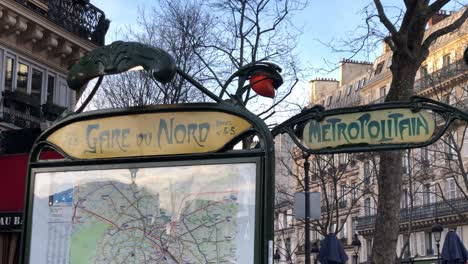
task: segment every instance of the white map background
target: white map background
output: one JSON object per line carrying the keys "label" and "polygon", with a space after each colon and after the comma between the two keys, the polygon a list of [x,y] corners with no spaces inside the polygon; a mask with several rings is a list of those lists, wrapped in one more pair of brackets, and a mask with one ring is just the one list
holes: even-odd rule
{"label": "white map background", "polygon": [[255,204],[255,186],[256,168],[254,163],[206,165],[148,168],[141,168],[132,172],[128,169],[98,170],[36,173],[30,258],[35,263],[165,263],[253,263]]}

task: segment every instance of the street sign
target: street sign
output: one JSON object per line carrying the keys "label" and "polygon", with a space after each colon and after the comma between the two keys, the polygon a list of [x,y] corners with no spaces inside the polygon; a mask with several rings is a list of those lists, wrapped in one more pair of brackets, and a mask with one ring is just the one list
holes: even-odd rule
{"label": "street sign", "polygon": [[467,120],[468,116],[465,112],[443,103],[426,98],[414,96],[409,102],[392,102],[354,107],[325,110],[322,106],[318,105],[306,110],[282,123],[272,130],[273,137],[283,132],[289,134],[298,148],[307,154],[325,154],[393,150],[426,147],[439,139],[454,120]]}
{"label": "street sign", "polygon": [[[242,84],[260,71],[269,88],[277,89],[282,83],[281,70],[275,63],[257,62],[244,65],[226,80],[218,96],[176,66],[174,59],[164,50],[139,43],[117,41],[91,51],[70,68],[67,84],[79,95],[83,92],[88,81],[97,76],[97,81],[76,112],[67,116],[42,133],[32,148],[28,169],[25,212],[23,222],[21,264],[68,263],[239,263],[254,264],[267,263],[272,256],[274,195],[274,143],[268,127],[261,118],[247,110],[246,105],[251,98],[252,86]],[[200,103],[152,106],[82,112],[93,96],[106,76],[140,68],[146,70],[157,82],[168,83],[177,74],[214,103]],[[42,160],[41,152],[53,149],[64,157],[59,160]],[[234,147],[252,136],[259,140],[259,145],[240,149]],[[225,92],[235,78],[238,88],[234,94]],[[273,94],[258,93],[264,96]]]}
{"label": "street sign", "polygon": [[309,120],[305,126],[303,132],[303,140],[308,147],[312,150],[316,150],[333,147],[348,145],[357,145],[400,144],[425,142],[431,138],[435,129],[435,122],[434,117],[425,110],[414,112],[409,109],[400,108],[394,109],[386,109],[371,111],[333,115],[328,116],[321,121]]}
{"label": "street sign", "polygon": [[136,156],[205,153],[212,152],[220,149],[228,142],[245,132],[253,126],[248,121],[232,114],[202,111],[158,113],[151,113],[88,119],[70,124],[53,132],[46,140],[59,147],[69,157],[84,159],[126,157]]}
{"label": "street sign", "polygon": [[[260,263],[267,260],[269,252],[268,244],[271,239],[264,229],[272,219],[272,210],[264,211],[268,202],[266,190],[273,190],[273,181],[265,176],[273,174],[273,141],[265,124],[255,115],[229,105],[208,103],[204,104],[154,107],[97,111],[76,114],[62,120],[41,134],[33,148],[29,165],[28,184],[24,222],[23,255],[24,263],[93,263],[97,262],[146,263],[162,258],[175,263],[219,263],[223,262],[246,263]],[[268,143],[263,147],[244,150],[233,150],[234,145],[253,132]],[[52,149],[66,157],[59,160],[40,160],[40,152]],[[21,225],[19,217],[8,215],[0,219],[0,226]]]}
{"label": "street sign", "polygon": [[[321,214],[320,193],[318,192],[310,192],[309,195],[309,214],[310,214],[309,218],[315,220],[320,220],[321,218]],[[300,220],[305,219],[305,192],[297,192],[294,196],[294,214],[296,219]]]}

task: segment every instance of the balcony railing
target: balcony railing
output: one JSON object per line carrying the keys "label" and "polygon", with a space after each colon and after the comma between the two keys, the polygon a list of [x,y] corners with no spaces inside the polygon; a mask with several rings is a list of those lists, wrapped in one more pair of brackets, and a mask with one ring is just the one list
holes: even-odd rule
{"label": "balcony railing", "polygon": [[0,112],[0,121],[12,124],[18,127],[25,128],[39,128],[42,121],[38,118],[20,111],[4,107],[3,109],[4,110]]}
{"label": "balcony railing", "polygon": [[425,89],[430,87],[435,86],[451,78],[464,73],[468,73],[468,67],[463,60],[460,60],[445,66],[438,70],[431,73],[425,74],[420,78],[415,81],[414,88],[415,92],[419,92]]}
{"label": "balcony railing", "polygon": [[[404,208],[400,210],[400,223],[406,223],[410,221],[410,220],[415,221],[458,214],[463,213],[468,213],[468,202],[465,197],[459,198],[446,201],[448,202],[443,201],[426,205],[418,206],[413,207],[413,211],[409,208]],[[371,214],[370,216],[358,217],[356,230],[372,229],[374,227],[376,216]]]}
{"label": "balcony railing", "polygon": [[89,3],[89,0],[16,0],[16,1],[48,19],[54,23],[75,34],[82,38],[86,39],[93,42],[98,45],[103,45],[105,36],[110,22],[105,17],[105,13],[93,5]]}

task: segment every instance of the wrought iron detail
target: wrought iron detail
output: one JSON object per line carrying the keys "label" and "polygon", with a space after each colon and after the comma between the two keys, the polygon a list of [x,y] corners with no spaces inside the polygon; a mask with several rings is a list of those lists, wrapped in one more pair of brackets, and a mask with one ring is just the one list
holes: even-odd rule
{"label": "wrought iron detail", "polygon": [[427,74],[422,73],[422,75],[419,79],[415,80],[414,88],[415,92],[420,92],[424,90],[433,86],[437,86],[437,85],[449,80],[451,78],[464,74],[468,76],[468,65],[462,59],[447,65],[436,71],[429,73],[425,73]]}
{"label": "wrought iron detail", "polygon": [[162,49],[135,42],[130,42],[116,41],[111,44],[96,49],[87,54],[77,63],[72,66],[68,75],[68,84],[71,89],[78,91],[90,80],[96,77],[112,74],[118,74],[139,66],[143,67],[145,70],[150,71],[155,79],[161,82],[167,82],[173,79],[176,72],[175,59]]}
{"label": "wrought iron detail", "polygon": [[[306,110],[275,127],[272,131],[273,136],[283,133],[289,134],[296,145],[304,152],[312,154],[323,154],[342,153],[390,150],[414,148],[424,147],[434,143],[442,136],[454,120],[461,120],[468,121],[468,113],[449,105],[430,99],[417,96],[413,96],[410,101],[404,102],[391,102],[379,104],[325,110],[322,106],[318,105]],[[430,139],[421,143],[384,144],[374,145],[365,145],[361,144],[355,145],[344,145],[335,147],[331,147],[314,150],[307,147],[302,140],[302,131],[307,123],[311,120],[320,121],[327,117],[336,115],[381,110],[397,109],[399,108],[407,108],[414,112],[417,112],[423,109],[428,110],[435,114],[436,118],[444,121]]]}
{"label": "wrought iron detail", "polygon": [[46,10],[37,6],[29,0],[15,0],[18,2],[67,30],[83,38],[93,42],[99,45],[103,45],[106,34],[110,24],[110,21],[105,16],[104,12],[99,9],[85,0],[42,0],[47,7]]}
{"label": "wrought iron detail", "polygon": [[2,121],[13,125],[22,128],[40,128],[41,121],[40,119],[29,114],[14,110],[4,107],[2,113],[1,111],[2,116],[0,119]]}
{"label": "wrought iron detail", "polygon": [[[429,219],[434,219],[437,217],[441,217],[459,214],[463,213],[464,214],[468,213],[468,204],[465,197],[461,197],[463,198],[458,198],[420,206],[415,206],[412,210],[409,208],[404,208],[400,210],[400,223],[406,223],[410,221],[417,221]],[[369,216],[357,217],[357,223],[356,230],[374,229],[376,215],[371,215]]]}

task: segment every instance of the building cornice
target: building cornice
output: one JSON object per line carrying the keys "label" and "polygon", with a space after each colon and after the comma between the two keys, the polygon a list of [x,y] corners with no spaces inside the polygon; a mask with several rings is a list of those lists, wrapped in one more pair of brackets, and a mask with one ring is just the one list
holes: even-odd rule
{"label": "building cornice", "polygon": [[61,69],[62,72],[66,72],[67,68],[85,54],[97,46],[90,41],[81,38],[57,25],[22,5],[13,1],[2,1],[0,4],[0,42],[11,49],[21,51],[24,55],[34,58],[42,63]]}

